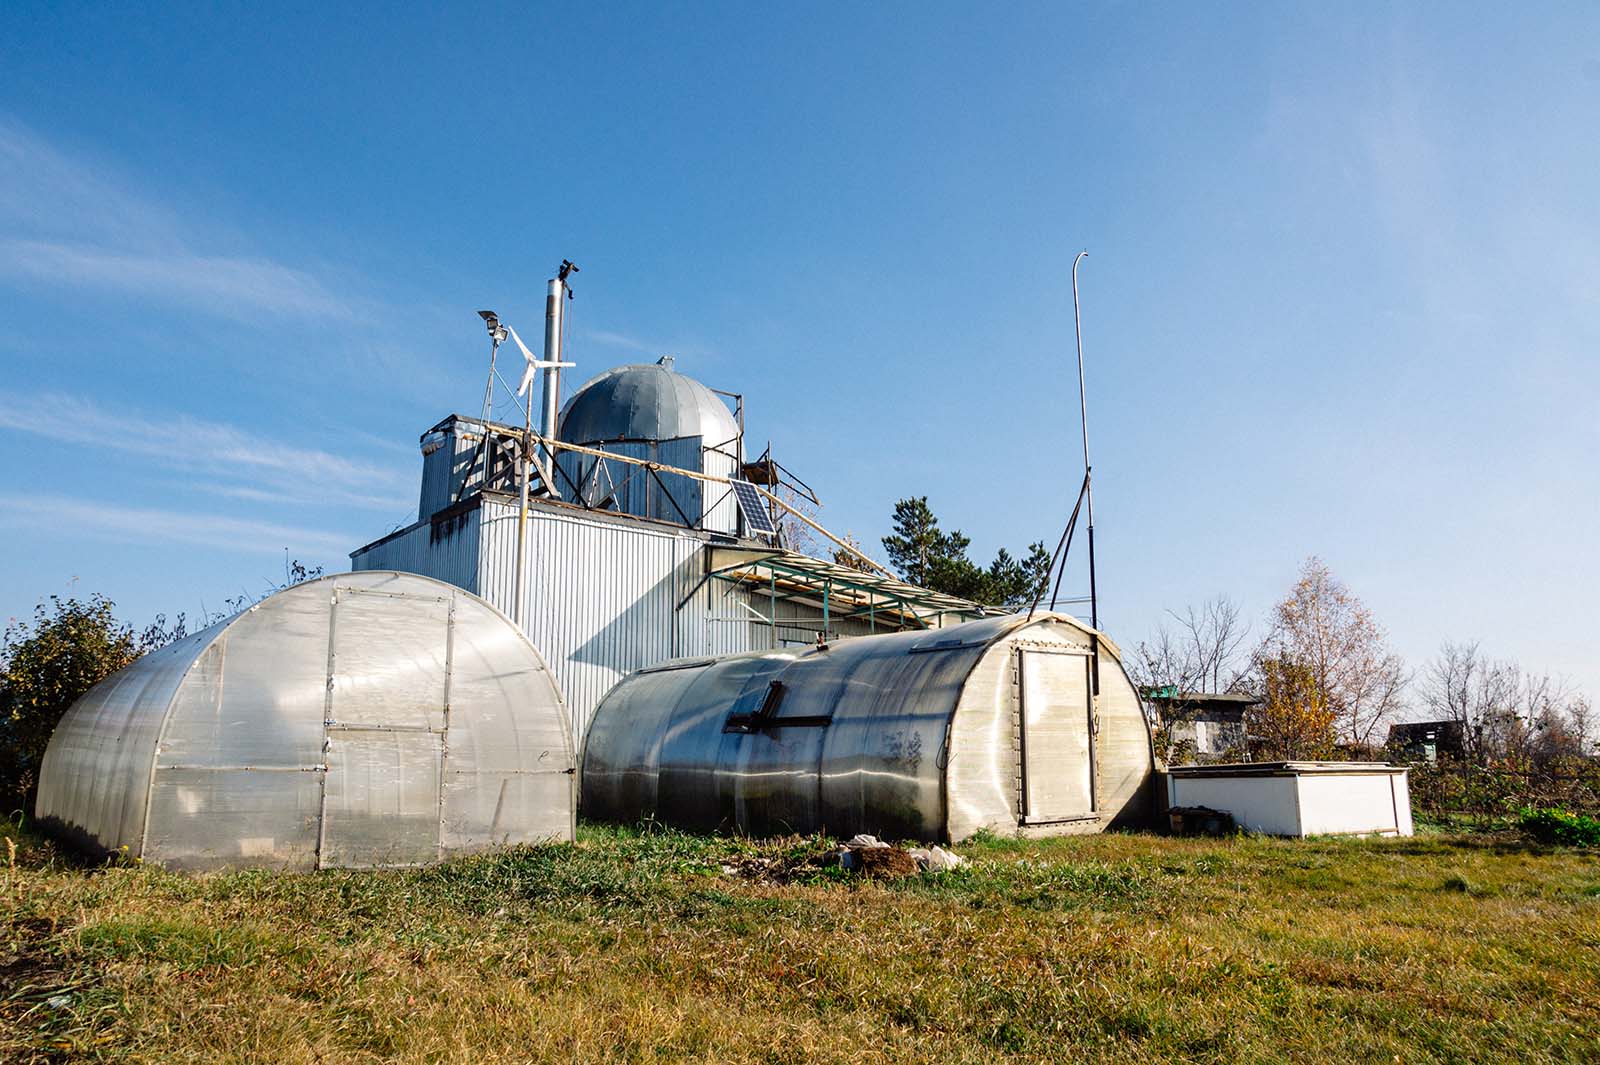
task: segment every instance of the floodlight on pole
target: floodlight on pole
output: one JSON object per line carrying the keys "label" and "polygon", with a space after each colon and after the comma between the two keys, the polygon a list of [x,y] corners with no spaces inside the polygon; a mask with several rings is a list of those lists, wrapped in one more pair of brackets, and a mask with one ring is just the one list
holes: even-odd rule
{"label": "floodlight on pole", "polygon": [[489,421],[492,411],[492,402],[497,352],[500,345],[508,336],[508,329],[499,319],[495,311],[480,309],[479,314],[484,321],[492,344],[491,361],[482,414],[484,422]]}
{"label": "floodlight on pole", "polygon": [[493,343],[497,345],[507,339],[508,335],[507,327],[499,319],[496,312],[488,310],[479,310],[480,316],[485,322],[488,331]]}

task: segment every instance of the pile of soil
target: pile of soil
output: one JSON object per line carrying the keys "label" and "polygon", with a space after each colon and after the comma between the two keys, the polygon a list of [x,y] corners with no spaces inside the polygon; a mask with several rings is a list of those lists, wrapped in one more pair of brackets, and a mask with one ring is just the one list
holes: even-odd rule
{"label": "pile of soil", "polygon": [[859,870],[863,876],[882,879],[897,879],[916,876],[922,871],[919,863],[909,851],[895,846],[861,848],[854,852],[859,863]]}

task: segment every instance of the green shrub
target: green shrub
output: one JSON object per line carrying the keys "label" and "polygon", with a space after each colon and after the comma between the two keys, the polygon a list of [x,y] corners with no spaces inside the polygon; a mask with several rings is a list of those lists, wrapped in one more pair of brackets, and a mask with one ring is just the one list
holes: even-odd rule
{"label": "green shrub", "polygon": [[85,601],[51,597],[49,606],[40,603],[31,622],[12,620],[0,641],[0,801],[5,811],[30,807],[41,759],[54,728],[69,706],[95,683],[133,661],[142,652],[134,632],[114,619],[112,602],[96,594]]}
{"label": "green shrub", "polygon": [[1600,816],[1600,761],[1580,758],[1558,758],[1540,761],[1524,758],[1495,759],[1481,764],[1442,757],[1437,763],[1419,762],[1409,764],[1409,788],[1414,815],[1425,821],[1481,827],[1505,817],[1514,823],[1525,808],[1558,808],[1589,816]]}
{"label": "green shrub", "polygon": [[1522,810],[1520,821],[1522,828],[1541,842],[1586,847],[1600,846],[1600,818],[1585,816],[1557,808],[1530,808]]}

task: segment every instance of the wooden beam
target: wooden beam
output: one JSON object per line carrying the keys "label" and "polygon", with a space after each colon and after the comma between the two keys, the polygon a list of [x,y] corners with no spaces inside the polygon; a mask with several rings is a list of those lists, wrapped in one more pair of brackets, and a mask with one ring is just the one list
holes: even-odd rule
{"label": "wooden beam", "polygon": [[[589,447],[562,442],[533,433],[529,434],[532,441],[556,450],[565,450],[643,467],[653,472],[676,474],[711,483],[731,485],[732,479],[664,464],[650,460],[639,459]],[[840,539],[814,521],[759,485],[753,485],[757,491],[834,544],[860,559],[888,578],[898,580],[893,574],[855,547]]]}

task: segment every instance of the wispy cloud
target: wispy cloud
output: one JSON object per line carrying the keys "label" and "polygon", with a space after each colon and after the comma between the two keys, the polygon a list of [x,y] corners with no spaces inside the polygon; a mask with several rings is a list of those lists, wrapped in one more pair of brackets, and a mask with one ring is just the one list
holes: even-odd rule
{"label": "wispy cloud", "polygon": [[33,395],[0,392],[0,427],[51,439],[141,456],[164,468],[207,475],[219,481],[211,490],[236,498],[265,502],[313,502],[389,510],[407,495],[410,477],[396,466],[373,463],[278,441],[225,423],[179,414],[163,416],[111,411],[88,399],[56,393]]}
{"label": "wispy cloud", "polygon": [[1513,322],[1521,341],[1549,322],[1561,323],[1547,337],[1553,345],[1571,342],[1573,321],[1587,322],[1600,298],[1594,280],[1596,266],[1592,198],[1566,196],[1558,161],[1568,156],[1531,132],[1508,130],[1491,151],[1484,151],[1480,127],[1488,115],[1465,116],[1453,103],[1457,93],[1426,50],[1427,34],[1396,32],[1359,123],[1359,140],[1379,219],[1424,311],[1455,328],[1451,336],[1460,337]]}
{"label": "wispy cloud", "polygon": [[333,285],[310,271],[257,255],[241,255],[218,247],[212,229],[199,230],[162,205],[141,196],[107,166],[89,158],[74,158],[18,123],[0,115],[0,274],[44,283],[120,290],[184,305],[216,317],[249,321],[268,315],[318,319],[362,317],[371,313],[362,299],[337,293]]}
{"label": "wispy cloud", "polygon": [[74,158],[16,121],[0,114],[0,227],[13,234],[85,239],[123,246],[167,243],[184,230],[177,214],[132,193],[104,162],[85,156]]}
{"label": "wispy cloud", "polygon": [[198,483],[191,486],[219,497],[274,505],[285,504],[320,504],[395,512],[403,510],[409,515],[416,507],[408,492],[388,496],[340,490],[336,492],[314,492],[256,488],[248,486],[211,483]]}
{"label": "wispy cloud", "polygon": [[1481,320],[1483,307],[1471,296],[1477,280],[1468,266],[1472,257],[1464,243],[1459,206],[1451,195],[1456,191],[1440,145],[1442,120],[1430,104],[1416,59],[1397,41],[1374,105],[1361,116],[1360,125],[1375,206],[1390,238],[1390,245],[1404,255],[1408,273],[1433,312]]}
{"label": "wispy cloud", "polygon": [[129,507],[60,496],[0,495],[0,526],[31,528],[47,525],[59,536],[73,532],[97,539],[124,543],[187,544],[252,554],[280,553],[286,551],[318,559],[343,558],[352,541],[349,537],[323,529],[312,529],[206,514],[160,509]]}
{"label": "wispy cloud", "polygon": [[649,354],[660,354],[664,350],[659,346],[650,344],[631,336],[613,331],[587,329],[582,333],[585,339],[598,344]]}
{"label": "wispy cloud", "polygon": [[180,250],[160,253],[128,252],[91,246],[39,240],[0,238],[0,272],[52,282],[118,288],[146,295],[178,300],[223,318],[255,318],[260,312],[307,317],[355,318],[359,311],[333,294],[313,275],[266,260],[208,256]]}

